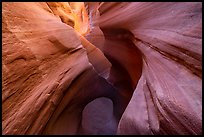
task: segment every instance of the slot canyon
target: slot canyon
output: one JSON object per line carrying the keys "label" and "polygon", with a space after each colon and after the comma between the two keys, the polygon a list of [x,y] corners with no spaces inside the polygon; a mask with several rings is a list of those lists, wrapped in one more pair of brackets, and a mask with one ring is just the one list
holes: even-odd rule
{"label": "slot canyon", "polygon": [[196,2],[2,2],[2,135],[9,135],[133,135],[202,135],[202,2]]}

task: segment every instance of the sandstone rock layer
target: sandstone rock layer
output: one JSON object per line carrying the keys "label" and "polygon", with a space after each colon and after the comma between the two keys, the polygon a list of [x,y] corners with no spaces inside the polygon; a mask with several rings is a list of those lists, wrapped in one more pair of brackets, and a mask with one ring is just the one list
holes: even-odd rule
{"label": "sandstone rock layer", "polygon": [[63,135],[78,134],[106,134],[134,134],[138,135],[159,134],[202,134],[202,18],[202,2],[153,2],[35,2],[2,2],[2,9],[2,123],[2,133],[14,135],[33,134],[59,134]]}

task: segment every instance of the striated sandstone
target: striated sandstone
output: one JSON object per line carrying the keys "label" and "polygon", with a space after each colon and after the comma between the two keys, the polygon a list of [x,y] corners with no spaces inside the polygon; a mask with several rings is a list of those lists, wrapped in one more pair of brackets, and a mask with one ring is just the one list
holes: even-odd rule
{"label": "striated sandstone", "polygon": [[202,18],[202,2],[170,2],[166,3],[158,2],[46,2],[2,2],[2,9],[2,130],[2,134],[16,135],[31,134],[58,134],[62,135],[79,134],[100,134],[104,135],[111,134],[132,134],[136,135],[159,134],[202,134]]}

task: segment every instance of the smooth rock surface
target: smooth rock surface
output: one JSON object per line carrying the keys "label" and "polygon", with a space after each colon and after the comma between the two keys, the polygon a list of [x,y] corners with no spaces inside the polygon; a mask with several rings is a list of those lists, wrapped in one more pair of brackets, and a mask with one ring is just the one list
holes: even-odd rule
{"label": "smooth rock surface", "polygon": [[111,100],[107,98],[102,97],[94,100],[88,104],[86,106],[83,111],[82,116],[82,125],[83,133],[86,134],[91,134],[108,135],[112,135],[116,134],[117,128],[117,124],[114,117],[113,112],[113,104]]}
{"label": "smooth rock surface", "polygon": [[2,134],[16,135],[33,134],[54,135],[99,134],[123,134],[146,135],[153,134],[194,135],[202,134],[202,18],[202,2],[101,2],[2,2],[2,126]]}
{"label": "smooth rock surface", "polygon": [[[134,35],[130,38],[143,54],[143,73],[130,101],[120,121],[118,128],[118,134],[202,134],[202,108],[201,99],[202,83],[202,27],[201,25],[202,7],[201,3],[120,3],[113,3],[111,4],[105,3],[99,10],[101,14],[100,19],[100,26],[102,29],[112,29],[121,28],[129,30]],[[136,111],[138,109],[141,111]]]}

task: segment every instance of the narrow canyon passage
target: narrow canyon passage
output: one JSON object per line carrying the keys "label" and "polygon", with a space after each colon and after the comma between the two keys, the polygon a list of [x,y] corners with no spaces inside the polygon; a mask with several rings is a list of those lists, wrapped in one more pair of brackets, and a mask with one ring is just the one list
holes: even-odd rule
{"label": "narrow canyon passage", "polygon": [[142,72],[142,54],[139,50],[134,44],[131,40],[132,35],[129,31],[122,29],[118,28],[120,29],[102,29],[103,34],[104,32],[105,40],[104,48],[103,52],[107,58],[111,63],[112,64],[108,81],[110,81],[117,90],[118,88],[118,93],[121,99],[123,105],[119,106],[121,110],[120,117],[129,102],[134,90],[135,89]]}
{"label": "narrow canyon passage", "polygon": [[[66,99],[70,95],[65,95],[62,100],[57,109],[51,118],[52,120],[49,121],[47,127],[44,131],[45,134],[69,134],[75,131],[80,134],[116,134],[117,126],[122,115],[126,107],[129,102],[133,92],[140,77],[142,72],[142,59],[140,51],[134,45],[129,38],[129,32],[125,30],[117,29],[119,30],[102,30],[105,36],[106,41],[103,52],[112,65],[108,79],[108,83],[98,77],[94,78],[96,74],[85,73],[80,76],[77,81],[73,82],[74,87],[70,86],[69,88],[77,90],[74,92],[78,93],[70,104],[66,105]],[[100,106],[96,100],[100,100],[99,96],[100,97],[106,97],[106,100],[102,100],[102,105],[105,104],[107,99],[110,98],[112,103],[112,110],[110,113],[109,106],[98,108]],[[113,123],[108,126],[106,124],[98,123],[97,120],[100,121],[101,118],[102,122],[108,118],[103,118],[107,113],[110,118],[107,122],[114,121]],[[65,123],[72,123],[71,127]],[[61,106],[65,106],[62,111]],[[83,109],[83,118],[81,115]],[[102,111],[104,111],[98,114],[96,113]],[[80,87],[75,87],[80,84]],[[87,106],[88,103],[92,105]],[[97,116],[90,116],[94,114]],[[110,81],[111,85],[108,84]],[[84,110],[86,106],[86,111]],[[71,91],[67,91],[68,93]]]}
{"label": "narrow canyon passage", "polygon": [[166,134],[193,135],[202,134],[202,9],[202,2],[196,2],[117,2],[2,2],[2,9],[2,131],[3,135],[83,135],[161,135]]}

